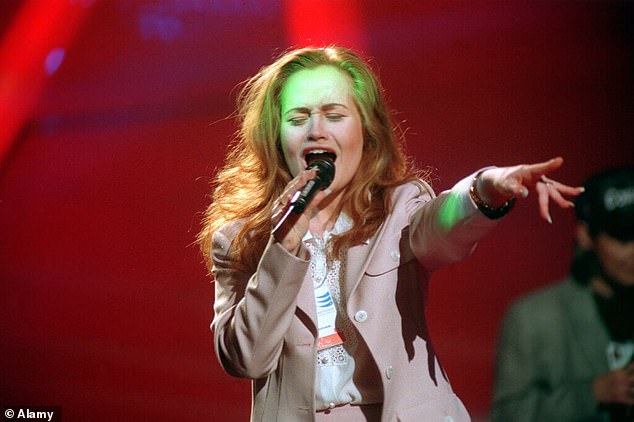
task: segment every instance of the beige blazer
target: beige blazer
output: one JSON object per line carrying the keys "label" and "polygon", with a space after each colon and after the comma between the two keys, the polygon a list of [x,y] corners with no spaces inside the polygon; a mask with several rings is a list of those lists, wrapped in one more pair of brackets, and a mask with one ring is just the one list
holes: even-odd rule
{"label": "beige blazer", "polygon": [[[462,260],[472,252],[476,241],[496,224],[479,213],[467,194],[472,175],[436,197],[430,187],[424,183],[408,183],[397,188],[393,196],[394,209],[374,236],[365,243],[349,249],[345,273],[348,315],[368,347],[381,377],[383,392],[382,421],[470,421],[469,415],[453,391],[435,353],[424,316],[430,273],[441,266]],[[215,351],[221,365],[231,375],[253,379],[251,421],[314,421],[314,393],[317,340],[316,306],[308,262],[293,256],[275,242],[269,241],[256,269],[229,261],[228,253],[239,223],[227,225],[214,234],[212,247],[215,281],[214,319],[211,325],[214,336]]]}

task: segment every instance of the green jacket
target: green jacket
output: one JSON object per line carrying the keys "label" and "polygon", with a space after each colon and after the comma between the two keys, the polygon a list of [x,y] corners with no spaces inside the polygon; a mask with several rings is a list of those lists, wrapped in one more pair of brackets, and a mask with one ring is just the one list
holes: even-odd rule
{"label": "green jacket", "polygon": [[609,371],[606,353],[609,335],[600,318],[590,289],[568,278],[564,281],[526,296],[510,307],[505,316],[498,347],[493,405],[491,416],[491,422],[555,422],[608,421],[610,417],[604,412],[600,412],[592,391],[592,381],[596,376]]}

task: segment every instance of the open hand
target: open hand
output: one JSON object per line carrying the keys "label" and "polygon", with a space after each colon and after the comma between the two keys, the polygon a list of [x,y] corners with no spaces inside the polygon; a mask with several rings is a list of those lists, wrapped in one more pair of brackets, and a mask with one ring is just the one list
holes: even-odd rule
{"label": "open hand", "polygon": [[492,206],[499,206],[511,198],[526,198],[532,190],[538,194],[539,211],[542,218],[552,224],[552,220],[549,210],[550,199],[563,208],[569,208],[575,205],[565,197],[575,197],[584,191],[582,187],[570,187],[546,176],[563,165],[563,160],[560,156],[544,162],[533,164],[525,164],[507,167],[494,168],[483,171],[477,182],[478,193],[484,202]]}

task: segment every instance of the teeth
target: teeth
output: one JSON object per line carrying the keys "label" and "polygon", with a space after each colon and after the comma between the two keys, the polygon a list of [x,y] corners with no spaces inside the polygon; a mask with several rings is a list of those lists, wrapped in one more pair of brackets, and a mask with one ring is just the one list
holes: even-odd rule
{"label": "teeth", "polygon": [[329,151],[321,149],[316,149],[309,151],[306,155],[310,154],[314,154],[329,153]]}

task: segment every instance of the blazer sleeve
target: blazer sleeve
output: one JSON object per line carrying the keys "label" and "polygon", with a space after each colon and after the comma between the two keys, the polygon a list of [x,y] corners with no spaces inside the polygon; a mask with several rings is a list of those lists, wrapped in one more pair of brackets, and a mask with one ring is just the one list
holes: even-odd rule
{"label": "blazer sleeve", "polygon": [[213,271],[215,284],[214,318],[211,326],[214,336],[214,347],[221,366],[231,375],[253,379],[263,378],[276,369],[283,346],[284,336],[292,321],[295,309],[296,299],[309,265],[308,261],[302,260],[290,254],[276,242],[269,241],[255,272],[240,266],[228,257],[232,239],[222,229],[213,234],[212,245]]}
{"label": "blazer sleeve", "polygon": [[413,251],[420,263],[429,270],[433,270],[443,266],[463,260],[471,254],[475,248],[477,241],[495,227],[498,220],[491,220],[482,214],[470,198],[469,189],[475,173],[459,181],[452,189],[441,193],[435,199],[432,189],[424,182],[420,183],[421,193],[409,200],[407,206],[410,215],[409,219],[410,229],[410,243]]}

